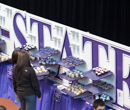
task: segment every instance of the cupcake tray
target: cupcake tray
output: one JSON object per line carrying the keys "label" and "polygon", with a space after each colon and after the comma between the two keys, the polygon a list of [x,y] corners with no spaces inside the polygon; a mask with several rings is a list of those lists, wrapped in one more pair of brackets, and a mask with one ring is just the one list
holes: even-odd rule
{"label": "cupcake tray", "polygon": [[[0,58],[0,63],[6,62],[7,61],[11,61],[11,59],[6,60],[2,61],[1,60]],[[0,52],[0,54],[2,53],[4,52]]]}
{"label": "cupcake tray", "polygon": [[40,76],[44,76],[49,75],[49,72],[41,72],[43,73],[39,73],[35,75],[39,77]]}
{"label": "cupcake tray", "polygon": [[[90,95],[90,96],[82,98],[80,99],[85,100],[83,101],[90,103],[88,104],[93,104],[93,103],[95,100],[93,95]],[[113,102],[113,99],[111,97],[109,101],[105,101],[106,104]]]}
{"label": "cupcake tray", "polygon": [[61,73],[63,74],[59,74],[60,77],[69,81],[72,81],[76,80],[81,79],[80,75],[78,78],[74,77],[76,78],[72,78],[68,76],[66,76],[66,73]]}
{"label": "cupcake tray", "polygon": [[38,67],[39,66],[44,66],[46,68],[51,67],[56,65],[58,64],[52,65],[40,65],[39,62],[40,61],[36,61],[32,62],[33,66]]}
{"label": "cupcake tray", "polygon": [[7,61],[11,61],[11,59],[6,60],[2,61],[1,60],[0,58],[0,63],[6,62]]}
{"label": "cupcake tray", "polygon": [[78,96],[74,97],[74,99],[82,98],[87,97],[92,95],[92,93],[91,93],[87,91],[88,92],[83,93]]}
{"label": "cupcake tray", "polygon": [[82,75],[89,78],[93,80],[99,80],[103,78],[107,77],[113,74],[111,71],[107,72],[107,73],[100,76],[97,76],[93,70],[89,70],[91,71],[84,72]]}
{"label": "cupcake tray", "polygon": [[85,89],[89,91],[94,94],[97,94],[102,93],[109,90],[113,88],[113,87],[106,90],[101,88],[101,87],[96,86],[91,83],[92,84],[89,84],[83,87]]}
{"label": "cupcake tray", "polygon": [[[78,66],[78,65],[72,66],[74,65],[66,64],[66,63],[61,61],[57,61],[56,63],[62,66],[67,68],[71,68],[77,66]],[[84,63],[84,62],[80,64],[79,65],[80,65]]]}
{"label": "cupcake tray", "polygon": [[[15,48],[15,50],[18,50],[25,51],[27,50],[23,49],[23,45],[21,50],[20,47]],[[30,51],[36,49],[36,47],[28,50],[27,51]]]}
{"label": "cupcake tray", "polygon": [[43,52],[39,52],[42,50],[39,50],[32,53],[32,54],[36,56],[41,58],[45,58],[50,57],[59,53],[61,52],[59,51],[56,53],[52,53],[54,54],[50,56],[43,54],[41,53]]}
{"label": "cupcake tray", "polygon": [[37,78],[39,81],[44,79],[41,77],[37,77]]}
{"label": "cupcake tray", "polygon": [[[42,76],[50,75],[49,74],[48,70],[47,72],[44,72],[36,74],[37,77]],[[35,68],[35,67],[34,66],[34,68]],[[45,67],[45,69],[46,69],[46,68]]]}
{"label": "cupcake tray", "polygon": [[87,91],[78,95],[75,94],[70,91],[68,91],[65,89],[61,90],[61,91],[67,94],[72,97],[75,97],[86,93],[86,97],[87,96],[91,95],[90,92]]}
{"label": "cupcake tray", "polygon": [[2,44],[6,42],[4,40],[0,40],[0,44]]}

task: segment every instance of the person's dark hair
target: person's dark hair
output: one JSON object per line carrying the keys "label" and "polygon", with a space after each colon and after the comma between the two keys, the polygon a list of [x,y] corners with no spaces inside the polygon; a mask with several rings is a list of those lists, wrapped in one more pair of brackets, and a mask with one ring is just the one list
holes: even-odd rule
{"label": "person's dark hair", "polygon": [[17,64],[14,68],[13,70],[13,74],[16,79],[20,80],[20,78],[22,74],[24,68],[27,67],[31,67],[30,61],[30,57],[28,52],[26,51],[21,51],[18,56]]}
{"label": "person's dark hair", "polygon": [[18,55],[20,51],[21,50],[14,50],[12,54],[12,66],[13,66],[17,63]]}
{"label": "person's dark hair", "polygon": [[4,106],[0,105],[0,110],[6,110],[6,108]]}
{"label": "person's dark hair", "polygon": [[105,106],[105,102],[100,99],[96,100],[95,100],[93,104],[93,106],[95,109],[99,107],[97,106]]}

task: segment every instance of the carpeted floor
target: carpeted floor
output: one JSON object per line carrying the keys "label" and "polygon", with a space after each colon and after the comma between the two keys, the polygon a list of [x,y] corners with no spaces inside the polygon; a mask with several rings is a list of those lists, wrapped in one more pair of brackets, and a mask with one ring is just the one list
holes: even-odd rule
{"label": "carpeted floor", "polygon": [[17,105],[13,103],[13,101],[9,99],[1,98],[0,99],[0,105],[1,105],[5,106],[7,110],[19,110],[20,106]]}

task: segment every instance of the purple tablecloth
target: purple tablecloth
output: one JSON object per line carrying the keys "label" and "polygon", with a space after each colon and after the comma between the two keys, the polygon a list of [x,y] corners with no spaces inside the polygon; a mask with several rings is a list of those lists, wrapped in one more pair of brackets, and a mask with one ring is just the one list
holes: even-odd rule
{"label": "purple tablecloth", "polygon": [[[94,110],[91,108],[93,107],[89,105],[84,101],[80,99],[74,99],[71,97],[67,95],[65,95],[63,94],[60,102],[55,102],[53,99],[53,94],[56,87],[52,85],[54,84],[52,83],[55,83],[49,80],[41,80],[40,82],[39,80],[40,87],[42,94],[41,101],[37,101],[36,104],[36,110]],[[10,64],[6,62],[7,63],[0,64],[0,97],[1,97],[9,99],[11,99],[14,103],[15,99],[15,93],[13,89],[12,79],[11,81],[11,79],[7,77],[7,66]],[[17,104],[20,105],[20,104],[21,103]]]}

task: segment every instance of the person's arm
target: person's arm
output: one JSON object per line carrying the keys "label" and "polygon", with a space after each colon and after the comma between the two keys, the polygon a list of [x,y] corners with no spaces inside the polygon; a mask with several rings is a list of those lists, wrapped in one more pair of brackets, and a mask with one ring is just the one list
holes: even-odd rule
{"label": "person's arm", "polygon": [[37,98],[41,98],[41,93],[38,80],[36,76],[36,74],[34,70],[33,69],[32,67],[30,74],[30,78],[32,87],[35,92],[35,94],[39,97]]}
{"label": "person's arm", "polygon": [[16,94],[17,94],[17,90],[16,81],[14,75],[14,70],[13,72],[13,87]]}

